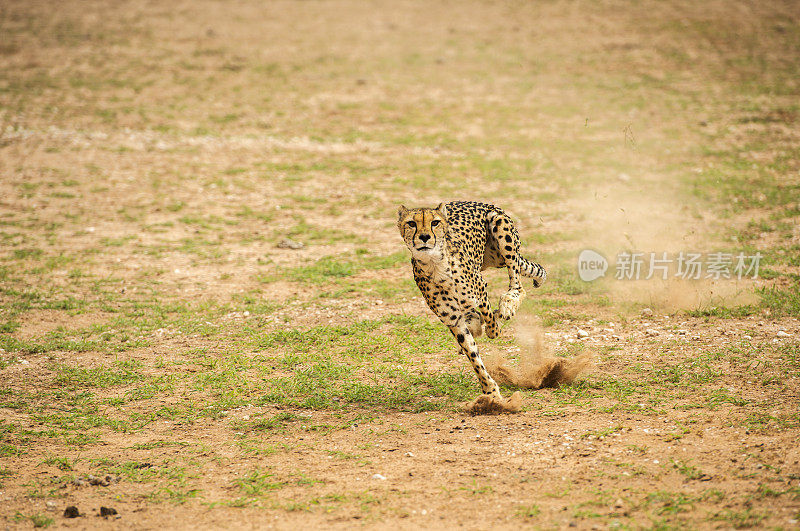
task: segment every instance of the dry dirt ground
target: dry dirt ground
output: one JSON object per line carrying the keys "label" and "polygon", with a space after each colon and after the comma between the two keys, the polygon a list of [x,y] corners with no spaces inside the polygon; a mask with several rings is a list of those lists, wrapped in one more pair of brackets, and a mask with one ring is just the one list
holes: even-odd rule
{"label": "dry dirt ground", "polygon": [[[0,518],[5,528],[439,528],[797,528],[800,517],[800,229],[800,3],[789,1],[447,1],[4,1],[0,5]],[[500,338],[478,343],[485,355],[515,360],[543,349],[557,356],[593,355],[595,364],[572,385],[524,393],[524,409],[516,415],[469,416],[460,407],[478,394],[477,381],[453,341],[419,299],[394,221],[397,205],[432,205],[447,199],[484,200],[504,207],[518,223],[525,253],[549,268],[548,283],[530,295]],[[683,280],[615,280],[613,258],[622,251],[762,254],[759,278]],[[613,261],[606,278],[588,284],[577,277],[577,255],[589,247]],[[503,273],[487,273],[494,302],[503,291]]]}

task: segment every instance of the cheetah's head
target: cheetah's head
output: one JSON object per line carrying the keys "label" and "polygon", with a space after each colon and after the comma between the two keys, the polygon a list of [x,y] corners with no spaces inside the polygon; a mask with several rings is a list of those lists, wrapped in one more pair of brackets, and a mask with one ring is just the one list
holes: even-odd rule
{"label": "cheetah's head", "polygon": [[424,261],[441,260],[444,256],[446,248],[446,236],[448,228],[447,211],[444,203],[440,203],[436,208],[417,208],[411,209],[401,206],[398,211],[398,228],[407,246],[415,259]]}

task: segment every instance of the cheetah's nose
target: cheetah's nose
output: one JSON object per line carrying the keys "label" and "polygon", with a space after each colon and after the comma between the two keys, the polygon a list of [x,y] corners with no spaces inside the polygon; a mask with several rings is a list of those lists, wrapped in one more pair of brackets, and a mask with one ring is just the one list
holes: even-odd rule
{"label": "cheetah's nose", "polygon": [[421,234],[419,237],[419,238],[423,243],[427,242],[430,238],[430,235],[426,234]]}

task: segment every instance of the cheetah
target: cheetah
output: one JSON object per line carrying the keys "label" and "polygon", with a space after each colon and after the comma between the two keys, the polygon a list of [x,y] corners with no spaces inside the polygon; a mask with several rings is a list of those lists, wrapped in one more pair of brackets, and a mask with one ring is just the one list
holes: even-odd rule
{"label": "cheetah", "polygon": [[[514,316],[526,292],[520,282],[520,275],[532,277],[534,287],[539,287],[546,280],[546,271],[542,266],[523,257],[519,252],[519,235],[511,219],[503,210],[492,205],[476,202],[456,201],[440,204],[435,208],[408,208],[401,206],[398,211],[398,229],[412,255],[413,276],[429,308],[449,329],[459,344],[461,352],[467,356],[477,374],[483,394],[495,399],[502,399],[499,387],[489,374],[481,360],[475,338],[483,333],[484,327],[488,338],[496,338],[500,332],[499,319],[508,320]],[[486,282],[480,271],[492,268],[507,268],[509,277],[508,291],[501,297],[498,309],[493,310],[488,299]]]}

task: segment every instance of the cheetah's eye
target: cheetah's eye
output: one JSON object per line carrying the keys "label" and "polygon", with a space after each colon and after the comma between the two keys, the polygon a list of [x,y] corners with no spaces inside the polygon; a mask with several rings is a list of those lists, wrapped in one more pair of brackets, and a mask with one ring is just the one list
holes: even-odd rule
{"label": "cheetah's eye", "polygon": [[413,221],[408,221],[407,224],[410,228],[416,228],[416,223]]}
{"label": "cheetah's eye", "polygon": [[431,223],[431,227],[435,227],[439,225],[440,223],[440,221],[438,220],[433,220]]}

